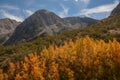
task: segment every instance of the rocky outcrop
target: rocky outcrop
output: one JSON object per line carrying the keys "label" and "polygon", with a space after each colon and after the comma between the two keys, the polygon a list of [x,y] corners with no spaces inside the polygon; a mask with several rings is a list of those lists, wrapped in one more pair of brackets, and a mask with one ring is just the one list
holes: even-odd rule
{"label": "rocky outcrop", "polygon": [[17,22],[17,21],[6,18],[4,19],[0,19],[0,44],[3,44],[6,40],[10,39],[9,38],[12,34],[15,29],[20,23],[21,22]]}
{"label": "rocky outcrop", "polygon": [[112,16],[120,14],[120,2],[114,9],[111,13],[111,17]]}

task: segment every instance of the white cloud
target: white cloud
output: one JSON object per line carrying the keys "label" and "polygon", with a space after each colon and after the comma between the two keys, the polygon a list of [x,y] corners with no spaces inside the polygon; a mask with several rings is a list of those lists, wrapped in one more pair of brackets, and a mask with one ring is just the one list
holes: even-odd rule
{"label": "white cloud", "polygon": [[86,4],[87,4],[91,1],[89,0],[80,0],[80,1],[85,3]]}
{"label": "white cloud", "polygon": [[26,12],[28,16],[32,15],[34,12],[30,10],[26,10],[25,12]]}
{"label": "white cloud", "polygon": [[77,3],[79,1],[84,3],[87,4],[91,1],[89,0],[75,0]]}
{"label": "white cloud", "polygon": [[6,5],[1,5],[0,8],[2,8],[14,10],[19,10],[19,8],[15,6],[4,4]]}
{"label": "white cloud", "polygon": [[58,13],[59,16],[63,18],[64,17],[68,16],[69,9],[62,5],[61,5],[63,9],[63,11]]}
{"label": "white cloud", "polygon": [[111,12],[119,3],[119,1],[117,0],[115,0],[113,4],[109,4],[103,5],[96,7],[88,9],[84,9],[80,11],[80,15],[90,16],[92,14],[103,13],[107,12]]}
{"label": "white cloud", "polygon": [[23,22],[21,21],[25,20],[21,17],[13,15],[3,10],[0,10],[0,11],[2,14],[4,18],[8,18],[13,19],[19,22]]}

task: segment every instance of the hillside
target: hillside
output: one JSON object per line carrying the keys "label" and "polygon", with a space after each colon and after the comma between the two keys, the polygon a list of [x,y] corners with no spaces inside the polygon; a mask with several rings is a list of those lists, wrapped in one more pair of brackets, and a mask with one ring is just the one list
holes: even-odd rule
{"label": "hillside", "polygon": [[120,20],[120,14],[117,15],[113,16],[111,16],[109,17],[96,23],[89,27],[82,30],[80,33],[82,36],[89,35],[91,37],[98,39],[103,39],[107,41],[113,38],[117,38],[120,42],[120,36],[119,38],[120,34],[120,22],[119,24]]}

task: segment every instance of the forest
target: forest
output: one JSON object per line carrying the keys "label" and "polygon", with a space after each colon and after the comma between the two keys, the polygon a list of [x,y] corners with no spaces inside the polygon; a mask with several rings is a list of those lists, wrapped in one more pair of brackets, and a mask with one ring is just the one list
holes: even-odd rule
{"label": "forest", "polygon": [[63,43],[65,44],[60,46],[52,45],[51,45],[47,48],[45,48],[39,53],[34,52],[29,54],[25,56],[23,60],[15,61],[10,61],[8,62],[8,66],[3,68],[4,69],[0,69],[0,80],[119,80],[120,78],[120,43],[115,39],[113,39],[113,41],[106,42],[103,40],[98,40],[88,37],[84,37],[86,38],[79,38],[75,41],[72,40],[72,39],[67,42]]}

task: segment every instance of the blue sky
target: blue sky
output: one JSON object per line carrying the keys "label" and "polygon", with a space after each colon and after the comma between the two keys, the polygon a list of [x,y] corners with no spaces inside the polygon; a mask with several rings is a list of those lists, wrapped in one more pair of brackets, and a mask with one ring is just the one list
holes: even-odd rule
{"label": "blue sky", "polygon": [[89,17],[97,19],[102,19],[108,17],[113,9],[116,7],[119,2],[119,0],[0,0],[0,18],[7,18],[14,19],[18,21],[23,21],[23,20],[31,15],[36,11],[40,9],[45,9],[51,11],[55,13],[61,17],[77,16],[84,17]]}

